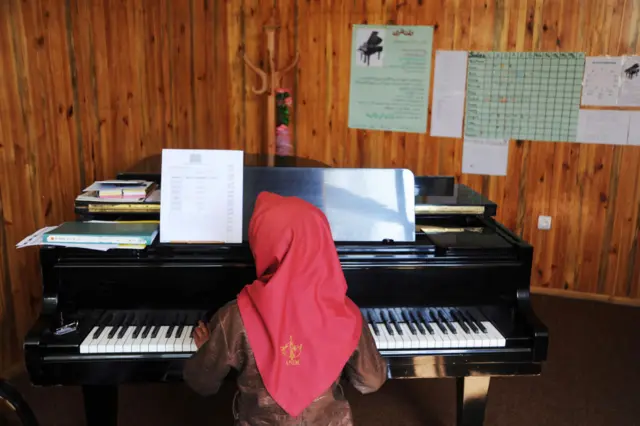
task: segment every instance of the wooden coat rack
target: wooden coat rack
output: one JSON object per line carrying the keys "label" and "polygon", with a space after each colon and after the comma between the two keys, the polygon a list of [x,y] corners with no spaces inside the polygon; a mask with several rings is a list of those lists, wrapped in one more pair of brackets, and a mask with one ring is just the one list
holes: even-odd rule
{"label": "wooden coat rack", "polygon": [[275,40],[276,32],[279,27],[276,18],[276,13],[274,8],[271,18],[264,27],[267,37],[268,67],[267,71],[261,69],[251,62],[245,52],[243,55],[244,62],[255,72],[260,76],[261,83],[259,88],[253,87],[252,89],[255,94],[260,95],[266,93],[268,94],[267,101],[267,165],[270,167],[274,166],[276,149],[276,91],[279,87],[282,81],[283,76],[292,70],[297,64],[299,60],[299,53],[297,50],[293,62],[288,65],[281,70],[277,70],[275,62],[276,51],[275,50]]}

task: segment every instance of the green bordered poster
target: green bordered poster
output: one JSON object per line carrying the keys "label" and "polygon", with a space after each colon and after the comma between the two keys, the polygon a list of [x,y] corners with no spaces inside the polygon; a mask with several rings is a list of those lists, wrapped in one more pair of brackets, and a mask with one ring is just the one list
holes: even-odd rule
{"label": "green bordered poster", "polygon": [[426,133],[433,36],[433,26],[353,25],[349,111],[349,128],[419,133]]}
{"label": "green bordered poster", "polygon": [[465,121],[465,136],[469,137],[547,141],[576,141],[576,136],[585,58],[584,53],[546,52],[469,52]]}

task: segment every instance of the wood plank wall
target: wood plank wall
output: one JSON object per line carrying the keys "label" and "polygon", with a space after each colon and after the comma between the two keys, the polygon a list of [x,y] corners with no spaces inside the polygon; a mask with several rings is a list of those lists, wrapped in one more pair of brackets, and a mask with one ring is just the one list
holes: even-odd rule
{"label": "wood plank wall", "polygon": [[[281,20],[278,59],[284,66],[298,49],[302,54],[298,70],[284,84],[295,91],[294,120],[296,154],[338,166],[373,167],[408,167],[418,174],[452,175],[499,203],[499,220],[536,246],[531,285],[628,298],[640,298],[639,203],[640,147],[511,141],[507,178],[461,175],[461,141],[412,134],[358,131],[347,129],[351,27],[352,23],[435,25],[434,48],[515,51],[583,51],[590,55],[639,53],[640,0],[272,0],[48,0],[4,0],[0,2],[0,216],[0,371],[21,361],[20,342],[39,309],[40,287],[37,252],[33,249],[15,251],[15,243],[38,228],[73,218],[73,198],[85,184],[106,177],[165,147],[240,148],[251,154],[260,151],[264,133],[264,101],[250,92],[257,79],[237,56],[243,49],[256,64],[265,60],[262,27],[275,5]],[[549,232],[537,231],[537,215],[551,214],[554,226]]]}

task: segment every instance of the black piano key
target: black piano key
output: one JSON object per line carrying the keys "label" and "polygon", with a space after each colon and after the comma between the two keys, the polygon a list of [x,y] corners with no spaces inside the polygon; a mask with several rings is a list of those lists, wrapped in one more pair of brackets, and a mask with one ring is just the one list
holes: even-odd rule
{"label": "black piano key", "polygon": [[430,321],[430,316],[427,310],[419,310],[420,317],[422,318],[424,326],[431,335],[435,335],[435,332],[429,323],[433,321]]}
{"label": "black piano key", "polygon": [[170,324],[166,333],[166,338],[170,338],[171,337],[173,333],[175,328],[180,321],[180,315],[179,313],[175,313],[173,321]]}
{"label": "black piano key", "polygon": [[156,338],[160,330],[160,327],[162,326],[156,325],[154,326],[153,327],[151,333],[151,338]]}
{"label": "black piano key", "polygon": [[447,317],[442,310],[437,310],[437,313],[442,321],[447,327],[451,332],[453,334],[457,334],[457,330],[453,326]]}
{"label": "black piano key", "polygon": [[394,333],[390,323],[389,316],[386,310],[387,309],[381,309],[380,311],[382,315],[382,319],[385,326],[387,330],[390,335],[394,335]]}
{"label": "black piano key", "polygon": [[466,316],[465,315],[463,310],[457,309],[456,310],[457,314],[459,315],[466,324],[471,330],[473,333],[477,334],[479,331],[478,327]]}
{"label": "black piano key", "polygon": [[454,321],[458,323],[458,324],[466,334],[470,332],[469,326],[468,328],[461,316],[457,313],[455,309],[450,309],[450,311],[449,312]]}
{"label": "black piano key", "polygon": [[181,322],[177,325],[176,334],[176,338],[180,338],[182,336],[184,329],[185,325],[188,323],[189,319],[189,314],[185,314],[185,315],[181,317]]}
{"label": "black piano key", "polygon": [[[412,318],[415,323],[418,330],[422,335],[426,335],[426,331],[421,320],[414,309],[412,309],[408,312],[410,312]],[[433,335],[433,332],[429,333]]]}
{"label": "black piano key", "polygon": [[395,313],[393,308],[388,310],[391,321],[399,335],[403,335],[403,332],[398,322],[399,322],[398,318]]}
{"label": "black piano key", "polygon": [[121,326],[117,336],[118,339],[122,339],[124,336],[128,328],[131,324],[131,320],[128,314],[124,319]]}
{"label": "black piano key", "polygon": [[406,308],[402,308],[401,310],[403,318],[412,334],[415,335],[417,334],[416,329],[414,326],[412,319],[409,314],[407,309]]}
{"label": "black piano key", "polygon": [[487,332],[486,328],[482,325],[480,321],[478,321],[474,315],[470,312],[468,310],[464,310],[465,314],[470,318],[482,332],[486,334]]}
{"label": "black piano key", "polygon": [[114,321],[112,328],[108,335],[108,338],[111,339],[115,336],[122,324],[124,320],[124,315],[120,315],[117,320],[118,321]]}
{"label": "black piano key", "polygon": [[436,309],[435,315],[434,313],[433,313],[429,310],[427,310],[428,314],[431,319],[438,327],[443,334],[448,334],[448,331],[440,319]]}
{"label": "black piano key", "polygon": [[107,325],[111,322],[113,316],[114,315],[110,313],[105,315],[99,322],[98,329],[94,332],[93,337],[93,339],[98,339],[101,335]]}
{"label": "black piano key", "polygon": [[375,335],[379,335],[379,330],[376,323],[373,313],[371,312],[367,309],[363,309],[362,311],[363,317],[366,323],[371,326],[372,329]]}
{"label": "black piano key", "polygon": [[146,315],[140,319],[137,323],[132,335],[134,339],[137,339],[140,334],[143,330],[148,317],[148,315]]}

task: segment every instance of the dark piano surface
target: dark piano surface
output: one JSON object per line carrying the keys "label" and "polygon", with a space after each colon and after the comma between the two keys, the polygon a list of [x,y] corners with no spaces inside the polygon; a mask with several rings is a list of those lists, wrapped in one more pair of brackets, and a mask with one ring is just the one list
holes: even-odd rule
{"label": "dark piano surface", "polygon": [[[490,376],[539,375],[546,357],[548,337],[546,328],[537,318],[528,299],[533,248],[491,217],[481,214],[416,214],[415,242],[380,242],[336,241],[336,246],[348,283],[348,294],[361,309],[374,334],[381,354],[388,360],[390,379],[452,378],[457,380],[458,425],[482,424]],[[25,339],[26,366],[34,385],[82,385],[89,424],[115,424],[112,416],[97,421],[97,417],[115,411],[119,383],[181,381],[182,362],[194,352],[189,339],[191,328],[198,319],[206,319],[218,308],[234,298],[242,287],[256,278],[253,261],[248,244],[192,245],[155,243],[143,250],[112,250],[105,252],[42,246],[43,307],[40,317]],[[57,327],[78,320],[78,330],[60,337],[53,333]],[[417,188],[417,197],[429,197],[428,190]],[[442,189],[443,180],[431,186]]]}

